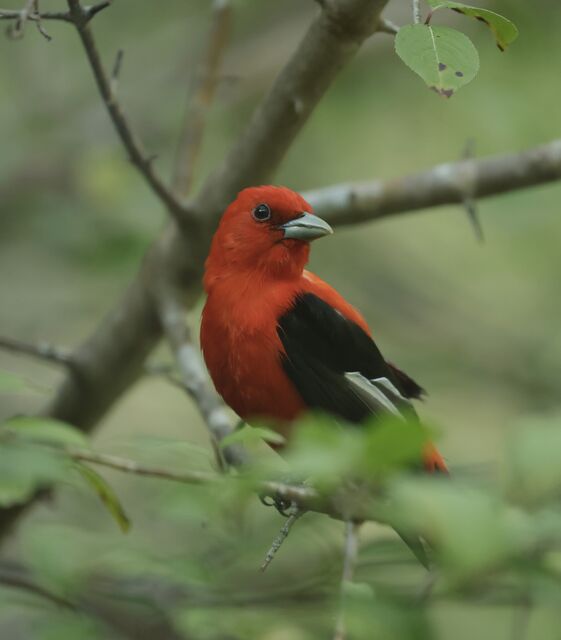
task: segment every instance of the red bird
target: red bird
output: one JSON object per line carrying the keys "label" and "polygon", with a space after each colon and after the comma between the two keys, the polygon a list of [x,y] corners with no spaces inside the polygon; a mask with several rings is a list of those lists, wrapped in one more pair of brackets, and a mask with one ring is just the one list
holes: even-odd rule
{"label": "red bird", "polygon": [[[383,358],[362,315],[329,285],[305,269],[309,257],[310,241],[333,233],[328,223],[311,213],[311,207],[300,195],[284,187],[262,186],[244,189],[226,210],[215,234],[205,266],[204,285],[208,297],[202,315],[201,344],[205,360],[216,389],[230,407],[245,421],[260,418],[272,419],[282,434],[288,439],[293,421],[308,409],[318,409],[357,423],[382,412],[411,415],[410,399],[420,397],[424,391],[411,378]],[[433,446],[428,446],[423,456],[426,470],[446,472],[445,462]]]}

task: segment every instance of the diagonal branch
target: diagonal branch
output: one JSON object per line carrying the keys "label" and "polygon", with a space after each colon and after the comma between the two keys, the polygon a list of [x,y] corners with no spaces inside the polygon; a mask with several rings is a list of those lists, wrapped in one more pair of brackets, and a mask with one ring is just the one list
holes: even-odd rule
{"label": "diagonal branch", "polygon": [[212,103],[219,80],[219,73],[226,46],[231,28],[232,16],[232,8],[229,0],[214,0],[213,7],[213,20],[208,39],[207,47],[190,103],[186,111],[176,157],[173,185],[174,192],[186,198],[192,185],[195,166],[201,150],[206,122],[207,113]]}
{"label": "diagonal branch", "polygon": [[305,511],[296,508],[287,518],[278,535],[276,536],[271,545],[260,568],[263,573],[265,571],[273,560],[280,548],[288,536],[292,528],[297,521],[299,519],[304,515]]}
{"label": "diagonal branch", "polygon": [[[43,412],[47,415],[71,423],[87,431],[91,430],[116,400],[140,376],[146,358],[162,336],[162,328],[155,305],[162,282],[180,287],[188,306],[193,305],[200,294],[203,264],[215,225],[224,208],[242,187],[269,180],[304,124],[343,66],[353,58],[365,39],[374,33],[387,0],[331,0],[312,23],[300,44],[255,112],[243,134],[219,167],[206,181],[193,207],[198,222],[191,234],[183,234],[171,224],[148,251],[138,274],[118,303],[73,355],[81,371],[80,382],[67,375],[55,396]],[[78,0],[67,0],[102,96],[119,134],[130,153],[134,152],[139,168],[151,178],[154,190],[158,193],[162,184],[153,173],[131,131],[119,105],[115,100]],[[20,507],[0,514],[0,537],[11,528],[24,509]],[[183,217],[183,207],[176,211],[176,219]],[[177,205],[174,198],[168,205],[173,209]],[[164,189],[161,197],[166,198],[170,193]]]}
{"label": "diagonal branch", "polygon": [[438,165],[428,170],[400,178],[360,183],[336,185],[308,192],[303,194],[317,213],[334,225],[349,225],[367,222],[394,215],[449,204],[462,204],[467,197],[478,199],[561,180],[561,138],[546,144],[515,154],[493,156],[477,160],[473,159]]}
{"label": "diagonal branch", "polygon": [[75,368],[75,364],[73,360],[71,351],[45,342],[31,343],[8,337],[0,336],[0,349],[15,353],[24,354],[43,361],[52,363],[73,369]]}
{"label": "diagonal branch", "polygon": [[187,310],[180,300],[181,296],[168,290],[162,297],[159,307],[161,322],[171,349],[174,354],[182,383],[194,401],[209,430],[219,467],[224,469],[223,455],[227,463],[236,466],[242,465],[246,460],[245,453],[241,447],[231,445],[220,449],[220,443],[225,437],[233,432],[233,426],[222,402],[210,384],[198,348],[193,344],[186,318]]}
{"label": "diagonal branch", "polygon": [[[254,480],[251,487],[260,495],[275,496],[295,506],[295,512],[287,522],[285,534],[280,542],[284,540],[294,522],[307,511],[311,511],[328,515],[333,518],[347,522],[349,517],[349,505],[351,505],[351,516],[362,521],[370,520],[382,523],[388,523],[386,509],[374,493],[341,491],[330,494],[322,493],[313,487],[270,480]],[[61,447],[51,442],[36,440],[35,444],[55,451],[73,460],[101,466],[127,474],[191,485],[213,485],[223,480],[224,476],[210,472],[195,470],[186,470],[178,471],[146,464],[131,459],[73,446]],[[16,431],[4,428],[4,436],[17,439],[18,435]],[[226,479],[233,482],[244,481],[243,475],[231,475]]]}
{"label": "diagonal branch", "polygon": [[197,232],[188,237],[169,227],[152,246],[144,260],[140,272],[117,305],[78,350],[76,355],[88,384],[79,386],[67,378],[46,411],[50,415],[89,430],[117,398],[139,375],[146,357],[161,336],[161,326],[154,308],[154,296],[162,282],[172,282],[181,288],[190,307],[200,295],[202,268],[215,225],[225,206],[242,187],[269,179],[312,111],[340,70],[354,55],[364,40],[374,31],[385,0],[338,0],[330,3],[330,12],[322,12],[311,25],[302,42],[276,80],[243,134],[216,172],[209,177],[195,203],[195,209],[202,222]]}
{"label": "diagonal branch", "polygon": [[88,23],[91,16],[78,0],[67,0],[70,18],[77,30],[93,73],[100,94],[116,130],[129,156],[130,161],[140,172],[152,190],[179,224],[184,225],[190,221],[189,208],[174,194],[157,173],[153,165],[153,159],[147,155],[139,139],[133,131],[123,110],[112,89],[111,82],[105,71],[92,33]]}

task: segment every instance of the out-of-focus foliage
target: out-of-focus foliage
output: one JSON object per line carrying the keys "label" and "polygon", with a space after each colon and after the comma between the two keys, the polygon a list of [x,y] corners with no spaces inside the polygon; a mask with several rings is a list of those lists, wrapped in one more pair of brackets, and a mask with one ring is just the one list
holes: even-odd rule
{"label": "out-of-focus foliage", "polygon": [[[440,428],[439,444],[454,474],[451,481],[428,482],[411,473],[390,482],[391,513],[404,526],[433,537],[441,576],[426,601],[427,574],[401,540],[387,527],[364,525],[355,581],[345,591],[350,626],[356,638],[466,640],[516,637],[530,608],[528,640],[557,640],[560,626],[559,465],[561,338],[559,185],[552,185],[480,202],[479,209],[487,242],[476,244],[461,208],[450,207],[346,230],[314,246],[311,266],[364,312],[384,353],[422,383],[431,393],[419,413]],[[6,445],[14,448],[0,458],[2,474],[13,473],[14,482],[3,485],[4,495],[54,479],[60,484],[54,497],[28,516],[2,554],[0,581],[6,586],[11,561],[26,566],[29,581],[75,607],[75,611],[40,594],[5,586],[0,591],[0,636],[14,639],[158,637],[300,640],[330,636],[338,603],[343,524],[312,513],[299,521],[266,575],[257,570],[283,519],[261,505],[246,482],[195,487],[97,469],[119,496],[133,527],[123,536],[93,491],[42,447]],[[21,41],[0,40],[0,267],[1,333],[73,346],[93,329],[132,276],[144,250],[161,227],[165,215],[127,161],[98,98],[75,33],[65,24],[45,23],[53,41],[48,43],[29,24]],[[559,136],[556,108],[561,92],[552,70],[561,66],[558,0],[481,2],[514,20],[521,37],[503,56],[477,22],[443,10],[432,22],[464,30],[477,46],[483,62],[477,80],[448,102],[427,91],[396,57],[390,35],[377,35],[337,80],[292,148],[276,180],[299,190],[345,181],[400,175],[460,157],[467,139],[475,138],[478,154],[513,152]],[[188,87],[194,78],[208,23],[208,0],[149,2],[121,0],[95,18],[93,26],[108,68],[119,48],[126,49],[118,94],[163,174],[170,168]],[[222,156],[305,29],[316,3],[291,0],[280,2],[235,1],[235,30],[197,175],[198,183]],[[94,435],[94,448],[173,469],[213,470],[213,456],[203,424],[185,396],[157,377],[141,379]],[[37,412],[60,377],[52,368],[0,352],[1,363],[2,417]],[[340,468],[344,444],[330,456],[321,438],[315,451],[311,425],[307,451],[318,478]],[[410,2],[392,0],[386,15],[398,24],[411,23]],[[278,460],[264,445],[252,444],[256,456]],[[43,10],[64,8],[64,2],[42,0]],[[20,0],[5,0],[3,8],[20,8]]]}
{"label": "out-of-focus foliage", "polygon": [[[428,543],[434,568],[428,574],[394,533],[371,524],[363,525],[355,578],[343,584],[342,601],[339,595],[341,545],[324,537],[327,531],[342,527],[325,516],[309,513],[300,521],[266,576],[256,570],[272,536],[271,525],[255,497],[260,475],[230,476],[206,486],[190,486],[160,479],[129,478],[132,483],[141,483],[150,506],[133,515],[134,535],[121,536],[103,526],[99,513],[92,513],[93,529],[79,522],[44,522],[27,528],[20,545],[26,568],[0,565],[0,578],[18,575],[20,600],[11,592],[0,612],[0,624],[22,623],[30,637],[49,638],[60,632],[70,637],[84,626],[86,637],[127,637],[120,628],[132,613],[127,602],[134,599],[140,616],[159,626],[160,637],[210,638],[328,637],[335,617],[342,605],[351,638],[427,639],[437,637],[430,613],[448,602],[479,607],[496,607],[515,616],[521,602],[534,609],[536,637],[551,637],[542,612],[561,597],[561,475],[559,471],[561,418],[557,417],[518,428],[508,440],[500,474],[492,479],[457,468],[455,477],[426,478],[416,466],[423,444],[415,431],[391,437],[404,426],[391,419],[354,432],[319,417],[307,419],[287,458],[287,471],[298,476],[308,469],[327,493],[347,486],[347,505],[373,503],[375,518],[393,524],[410,539],[421,537]],[[41,472],[46,439],[34,428],[20,440],[19,468]],[[0,495],[8,495],[18,473],[8,466],[0,475]],[[70,427],[66,435],[52,438],[63,448],[51,448],[51,459],[64,459]],[[144,521],[149,510],[159,524],[152,535]],[[320,481],[334,473],[339,484],[334,487]],[[13,458],[2,440],[1,460]],[[0,428],[0,434],[17,431],[9,423]],[[266,473],[261,462],[260,474],[271,479],[275,466]],[[107,607],[114,601],[121,603],[110,616]],[[185,534],[181,540],[169,535],[180,528]],[[30,595],[39,599],[40,613],[30,601]],[[54,474],[42,478],[49,481],[60,479]],[[99,476],[105,492],[109,484]],[[32,582],[35,593],[24,587]],[[197,465],[187,457],[189,468]],[[376,443],[375,456],[368,455]]]}

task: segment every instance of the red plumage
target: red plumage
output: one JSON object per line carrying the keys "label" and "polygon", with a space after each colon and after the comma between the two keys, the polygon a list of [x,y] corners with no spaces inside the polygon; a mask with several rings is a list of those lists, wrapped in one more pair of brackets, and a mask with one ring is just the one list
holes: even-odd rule
{"label": "red plumage", "polygon": [[[245,421],[260,417],[275,421],[279,431],[288,438],[292,422],[312,404],[313,393],[321,393],[321,385],[307,395],[303,387],[287,374],[286,340],[283,332],[294,323],[290,316],[298,301],[304,299],[319,304],[329,312],[325,324],[341,322],[347,324],[337,334],[342,342],[348,328],[362,340],[367,340],[375,350],[368,326],[362,315],[329,285],[305,269],[310,250],[309,239],[332,232],[328,225],[314,216],[310,216],[311,207],[300,195],[284,187],[263,186],[245,189],[226,210],[214,237],[205,267],[204,286],[208,296],[203,312],[201,328],[201,344],[205,360],[216,389],[230,407]],[[432,447],[425,460],[426,466],[432,469],[446,469],[441,457]],[[341,356],[354,347],[341,344]],[[317,334],[329,330],[318,321]],[[310,347],[301,340],[303,354]],[[288,317],[287,327],[280,321]],[[326,353],[326,361],[334,358]]]}

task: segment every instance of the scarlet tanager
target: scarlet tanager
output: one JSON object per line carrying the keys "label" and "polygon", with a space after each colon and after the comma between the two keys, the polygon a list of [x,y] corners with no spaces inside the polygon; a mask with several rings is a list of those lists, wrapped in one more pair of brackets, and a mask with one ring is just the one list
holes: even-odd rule
{"label": "scarlet tanager", "polygon": [[[360,423],[372,416],[388,413],[410,418],[414,413],[409,399],[421,397],[423,390],[412,378],[385,360],[372,338],[368,325],[360,313],[330,286],[305,268],[308,261],[311,241],[333,233],[329,224],[312,213],[310,205],[298,194],[284,187],[261,186],[244,189],[227,208],[212,241],[210,252],[205,265],[204,286],[208,297],[202,315],[201,344],[205,360],[216,389],[230,407],[246,422],[258,417],[272,421],[287,440],[295,420],[307,410],[321,410],[352,423]],[[431,444],[424,450],[424,465],[427,471],[447,471],[444,460]]]}

